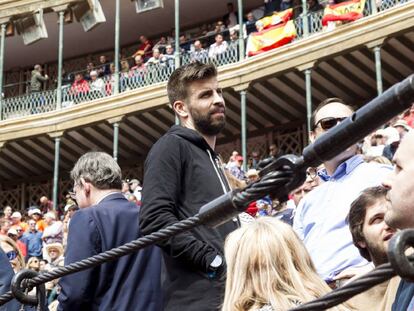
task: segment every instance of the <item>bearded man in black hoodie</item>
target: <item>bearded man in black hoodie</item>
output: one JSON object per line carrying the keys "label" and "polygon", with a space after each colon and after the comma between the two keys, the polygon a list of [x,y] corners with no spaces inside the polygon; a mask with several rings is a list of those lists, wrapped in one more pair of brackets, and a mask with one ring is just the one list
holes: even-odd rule
{"label": "bearded man in black hoodie", "polygon": [[[167,86],[169,101],[181,124],[174,126],[154,144],[145,162],[140,225],[143,234],[149,234],[198,213],[200,207],[230,190],[221,162],[215,151],[216,138],[225,125],[225,105],[220,87],[218,85],[216,68],[210,64],[206,65],[198,62],[180,67],[172,73]],[[198,227],[189,232],[183,233],[159,244],[163,251],[165,268],[163,288],[165,310],[170,311],[202,311],[219,310],[224,292],[225,266],[223,252],[223,244],[227,235],[238,227],[238,220],[234,219],[216,228]]]}

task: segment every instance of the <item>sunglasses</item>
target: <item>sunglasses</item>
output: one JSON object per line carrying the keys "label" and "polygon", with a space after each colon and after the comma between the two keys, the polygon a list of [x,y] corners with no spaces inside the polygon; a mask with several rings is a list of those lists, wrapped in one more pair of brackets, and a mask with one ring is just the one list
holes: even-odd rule
{"label": "sunglasses", "polygon": [[324,130],[328,130],[332,128],[345,119],[346,119],[345,117],[341,118],[328,117],[326,118],[321,119],[315,124],[315,128],[320,124],[322,129]]}
{"label": "sunglasses", "polygon": [[15,251],[11,251],[7,253],[6,254],[7,258],[8,256],[9,261],[14,259],[17,258],[17,252]]}

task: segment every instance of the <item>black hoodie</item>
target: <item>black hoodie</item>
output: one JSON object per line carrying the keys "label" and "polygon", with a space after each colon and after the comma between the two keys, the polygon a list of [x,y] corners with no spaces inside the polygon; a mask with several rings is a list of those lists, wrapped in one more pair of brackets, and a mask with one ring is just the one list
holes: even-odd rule
{"label": "black hoodie", "polygon": [[[200,207],[230,190],[218,157],[200,134],[193,130],[179,126],[173,126],[152,148],[148,155],[145,163],[140,226],[143,234],[148,234],[184,219],[195,215],[199,211]],[[200,226],[191,231],[178,235],[158,245],[163,249],[166,270],[164,286],[165,310],[196,311],[218,310],[224,293],[224,275],[219,276],[212,279],[207,276],[208,268],[218,253],[224,260],[223,251],[224,241],[227,235],[238,227],[238,221],[230,221],[216,228],[211,228]]]}

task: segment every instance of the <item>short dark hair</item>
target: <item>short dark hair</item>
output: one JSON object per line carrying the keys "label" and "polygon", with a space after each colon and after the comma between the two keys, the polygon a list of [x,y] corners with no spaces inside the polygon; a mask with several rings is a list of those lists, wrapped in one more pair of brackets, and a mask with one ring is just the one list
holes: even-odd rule
{"label": "short dark hair", "polygon": [[170,77],[167,86],[167,91],[170,104],[173,105],[175,101],[181,100],[185,100],[188,96],[188,85],[193,82],[206,79],[217,76],[217,71],[216,67],[212,64],[204,64],[198,61],[191,63],[180,67],[173,72]]}
{"label": "short dark hair", "polygon": [[338,103],[342,104],[346,106],[352,111],[356,110],[353,107],[349,105],[342,99],[334,97],[331,98],[328,98],[323,101],[320,103],[318,105],[312,113],[311,120],[311,124],[313,131],[314,129],[316,124],[315,123],[316,114],[325,106],[331,103]]}
{"label": "short dark hair", "polygon": [[358,249],[362,257],[363,257],[369,261],[372,261],[370,254],[366,248],[362,248],[359,244],[361,242],[365,242],[365,238],[363,234],[363,227],[366,215],[366,211],[367,207],[371,206],[380,200],[386,198],[387,189],[382,186],[374,186],[366,189],[361,193],[359,197],[352,202],[350,210],[348,215],[347,220],[354,244]]}

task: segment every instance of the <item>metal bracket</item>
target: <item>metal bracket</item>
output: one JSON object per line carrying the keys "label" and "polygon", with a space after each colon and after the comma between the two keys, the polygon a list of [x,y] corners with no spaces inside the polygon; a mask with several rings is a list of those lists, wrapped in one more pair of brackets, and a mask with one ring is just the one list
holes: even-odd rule
{"label": "metal bracket", "polygon": [[405,251],[410,247],[414,247],[414,229],[407,229],[396,233],[389,243],[388,250],[388,257],[391,264],[395,272],[402,278],[412,282],[414,281],[414,265],[410,261],[411,256],[406,257]]}

